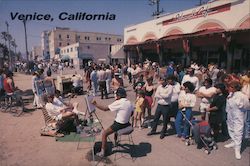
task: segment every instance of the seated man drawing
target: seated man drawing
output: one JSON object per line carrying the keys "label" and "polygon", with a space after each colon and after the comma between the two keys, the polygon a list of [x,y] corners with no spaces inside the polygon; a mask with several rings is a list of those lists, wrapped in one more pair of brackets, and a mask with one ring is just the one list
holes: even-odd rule
{"label": "seated man drawing", "polygon": [[106,151],[107,137],[113,133],[117,132],[117,131],[125,128],[131,125],[129,122],[131,115],[134,109],[133,104],[125,97],[127,96],[126,93],[125,89],[120,87],[121,88],[118,88],[115,94],[115,101],[109,105],[107,106],[103,106],[96,102],[97,101],[92,101],[92,105],[93,104],[99,109],[103,111],[112,111],[116,112],[116,116],[114,121],[112,125],[103,132],[102,137],[102,144],[101,151],[99,155],[99,156],[104,157],[106,156]]}

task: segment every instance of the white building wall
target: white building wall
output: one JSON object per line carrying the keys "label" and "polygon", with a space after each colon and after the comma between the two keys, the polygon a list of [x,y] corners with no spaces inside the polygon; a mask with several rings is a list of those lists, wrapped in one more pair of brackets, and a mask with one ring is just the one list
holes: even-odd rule
{"label": "white building wall", "polygon": [[[82,54],[91,55],[91,59],[96,63],[97,63],[101,62],[98,60],[102,59],[106,59],[106,63],[109,63],[110,61],[109,57],[110,53],[110,44],[91,43],[76,43],[65,47],[61,47],[60,54],[62,58],[65,55],[67,55],[71,58],[69,59],[73,59],[73,64],[74,62],[75,67],[77,67],[81,65],[81,59],[78,58],[78,55]],[[88,57],[85,58],[89,58],[89,55]],[[71,50],[72,48],[72,52]],[[69,53],[68,51],[69,49]]]}
{"label": "white building wall", "polygon": [[[191,33],[195,31],[198,27],[204,23],[208,22],[213,22],[217,23],[227,30],[237,28],[241,20],[245,18],[250,16],[250,0],[224,0],[222,1],[216,1],[212,3],[204,4],[204,5],[187,10],[175,13],[152,20],[142,23],[130,26],[124,29],[124,42],[126,45],[128,40],[132,37],[136,38],[138,42],[142,42],[145,40],[145,36],[150,33],[158,39],[165,36],[167,32],[168,32],[174,29],[178,29],[184,33]],[[171,24],[167,25],[162,25],[163,21],[168,20],[172,18],[176,18],[177,15],[184,15],[192,13],[194,11],[198,11],[204,8],[209,10],[214,7],[223,5],[231,3],[230,10],[205,16]]]}
{"label": "white building wall", "polygon": [[42,60],[43,59],[43,55],[41,46],[33,46],[32,49],[32,53],[31,51],[32,55],[32,59],[37,60]]}
{"label": "white building wall", "polygon": [[49,32],[48,31],[44,31],[43,33],[42,31],[41,38],[41,47],[43,55],[43,58],[47,58],[49,55]]}

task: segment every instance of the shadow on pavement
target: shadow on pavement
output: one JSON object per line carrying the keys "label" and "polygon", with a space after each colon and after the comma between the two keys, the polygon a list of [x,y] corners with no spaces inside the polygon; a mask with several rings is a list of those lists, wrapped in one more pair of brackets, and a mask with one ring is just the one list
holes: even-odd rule
{"label": "shadow on pavement", "polygon": [[[122,143],[115,147],[113,147],[113,143],[112,142],[108,142],[107,145],[107,152],[106,150],[107,157],[104,158],[97,155],[95,155],[95,161],[99,163],[101,162],[107,164],[112,164],[112,161],[109,157],[112,155],[117,155],[119,152],[123,157],[121,158],[126,158],[124,154],[129,154],[132,160],[133,160],[137,158],[147,156],[147,154],[151,152],[152,150],[152,146],[151,144],[146,142],[142,142],[137,145],[128,144],[126,143],[122,144]],[[101,142],[96,142],[94,145],[94,154],[95,154],[101,151]],[[85,158],[89,161],[93,161],[92,150],[90,150],[87,154]]]}
{"label": "shadow on pavement", "polygon": [[249,146],[250,148],[250,139],[248,138],[249,139],[245,139],[242,141],[241,152],[245,151]]}

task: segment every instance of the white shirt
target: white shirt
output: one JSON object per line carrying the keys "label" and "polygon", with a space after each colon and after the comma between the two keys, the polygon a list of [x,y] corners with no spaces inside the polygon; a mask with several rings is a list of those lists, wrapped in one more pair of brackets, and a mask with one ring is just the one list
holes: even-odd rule
{"label": "white shirt", "polygon": [[196,103],[196,97],[195,95],[191,93],[187,93],[183,90],[182,90],[179,95],[178,101],[189,107],[194,107]]}
{"label": "white shirt", "polygon": [[130,67],[128,67],[127,72],[132,73],[132,70],[134,70]]}
{"label": "white shirt", "polygon": [[111,111],[116,111],[116,114],[115,121],[122,124],[125,124],[129,122],[131,115],[134,109],[134,107],[132,103],[127,99],[125,98],[121,98],[121,99],[114,101],[112,104],[108,105],[108,107],[110,110]]}
{"label": "white shirt", "polygon": [[[201,86],[203,87],[199,88],[199,92],[206,94],[210,94],[211,93],[216,94],[216,88],[214,87],[206,88],[205,86]],[[200,100],[204,103],[210,103],[211,102],[211,98],[206,98],[204,97]]]}
{"label": "white shirt", "polygon": [[111,69],[110,71],[110,69],[106,69],[105,73],[106,71],[106,78],[110,80],[112,79]]}
{"label": "white shirt", "polygon": [[217,76],[220,70],[216,68],[214,68],[211,75],[211,79],[213,80],[217,79]]}
{"label": "white shirt", "polygon": [[228,95],[226,109],[227,112],[234,111],[238,109],[242,110],[243,111],[249,110],[250,108],[250,103],[247,96],[243,93],[240,91],[238,91],[234,93],[231,93]]}
{"label": "white shirt", "polygon": [[59,120],[62,118],[62,115],[60,111],[61,109],[62,111],[63,107],[57,106],[51,103],[47,103],[45,106],[45,108],[48,112],[49,116],[50,116],[54,119]]}
{"label": "white shirt", "polygon": [[178,98],[181,88],[180,84],[177,82],[176,81],[174,86],[173,84],[173,93],[171,98],[171,102],[177,102],[178,100]]}
{"label": "white shirt", "polygon": [[97,71],[97,73],[99,81],[106,81],[106,72],[103,70],[99,70],[101,71]]}
{"label": "white shirt", "polygon": [[195,76],[191,76],[189,74],[185,75],[184,75],[181,85],[184,85],[182,84],[188,81],[190,81],[195,87],[195,91],[198,90],[199,86],[199,79]]}
{"label": "white shirt", "polygon": [[72,83],[73,81],[73,86],[76,87],[80,87],[81,86],[80,83],[80,78],[76,76],[75,76],[71,78]]}
{"label": "white shirt", "polygon": [[160,84],[157,88],[157,89],[155,93],[155,98],[159,100],[158,101],[157,103],[161,105],[170,105],[171,103],[171,97],[173,93],[173,87],[172,85],[168,85],[164,87],[161,85]]}

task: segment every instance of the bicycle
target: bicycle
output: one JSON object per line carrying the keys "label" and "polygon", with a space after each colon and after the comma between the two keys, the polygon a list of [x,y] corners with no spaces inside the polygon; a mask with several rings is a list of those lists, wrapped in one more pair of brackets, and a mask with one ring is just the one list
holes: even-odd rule
{"label": "bicycle", "polygon": [[13,114],[13,116],[19,117],[24,111],[24,103],[22,98],[20,94],[19,95],[19,91],[16,91],[12,94],[5,94],[1,99],[1,111],[4,112],[9,112]]}

